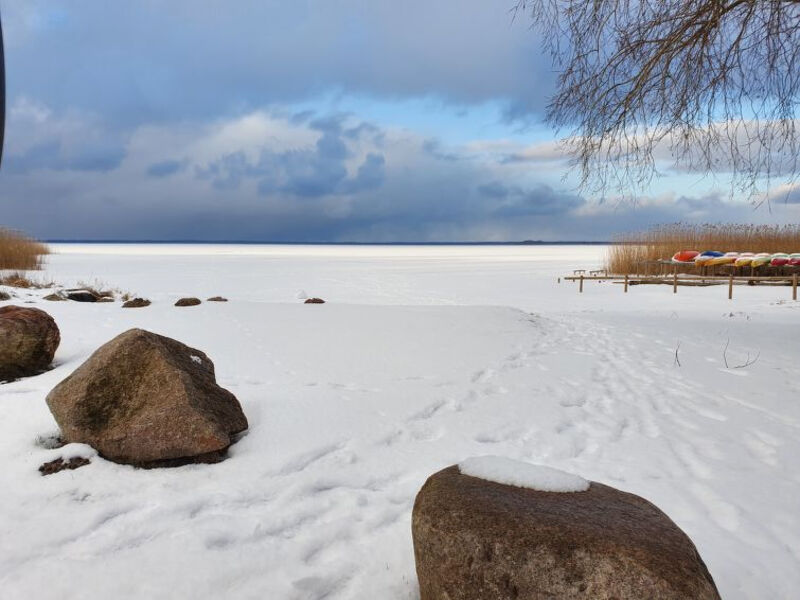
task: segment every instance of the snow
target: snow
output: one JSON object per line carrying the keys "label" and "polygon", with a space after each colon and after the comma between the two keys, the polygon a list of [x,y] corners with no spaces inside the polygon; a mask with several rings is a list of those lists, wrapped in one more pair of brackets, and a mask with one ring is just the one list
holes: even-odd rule
{"label": "snow", "polygon": [[468,458],[458,464],[459,471],[463,474],[493,482],[545,492],[554,492],[563,493],[588,491],[590,483],[581,477],[568,472],[543,465],[538,465],[510,459],[506,457],[488,455]]}
{"label": "snow", "polygon": [[[301,599],[418,598],[409,524],[414,497],[428,476],[469,456],[494,455],[564,470],[646,497],[662,509],[692,538],[726,599],[794,598],[800,585],[800,351],[800,307],[787,287],[737,287],[730,302],[725,287],[681,288],[675,296],[670,286],[633,286],[627,295],[616,284],[586,282],[584,294],[558,277],[599,266],[604,248],[595,246],[431,247],[60,245],[41,276],[72,288],[81,280],[102,283],[153,300],[151,307],[121,310],[119,305],[40,301],[48,291],[19,291],[11,303],[31,302],[55,316],[63,337],[52,372],[0,386],[0,587],[3,597],[51,599],[223,597]],[[53,449],[50,440],[58,431],[45,403],[46,394],[102,344],[133,326],[167,335],[205,352],[214,363],[218,381],[240,399],[251,426],[223,463],[147,471],[110,463],[82,448]],[[91,465],[42,478],[37,469],[42,463],[80,451],[91,457]],[[178,297],[229,297],[229,303],[204,303],[187,312],[171,306]],[[328,301],[321,311],[305,305],[295,295],[304,289]]]}

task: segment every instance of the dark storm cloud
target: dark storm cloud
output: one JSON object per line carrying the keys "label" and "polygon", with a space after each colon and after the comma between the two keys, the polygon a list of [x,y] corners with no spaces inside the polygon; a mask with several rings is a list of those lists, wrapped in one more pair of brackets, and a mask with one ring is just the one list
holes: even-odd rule
{"label": "dark storm cloud", "polygon": [[[507,102],[517,116],[541,112],[553,79],[548,58],[542,56],[537,39],[523,18],[513,22],[507,4],[482,0],[378,2],[347,0],[339,2],[288,2],[256,0],[173,0],[169,2],[107,2],[99,0],[35,0],[24,2],[0,1],[6,31],[9,90],[10,96],[27,95],[54,107],[73,107],[101,113],[119,124],[136,124],[181,118],[204,118],[270,104],[307,100],[329,91],[394,99],[436,96],[461,105],[496,100]],[[296,118],[309,118],[302,111]]]}
{"label": "dark storm cloud", "polygon": [[478,190],[482,195],[495,201],[491,212],[496,215],[506,217],[513,217],[539,215],[551,215],[567,213],[582,206],[586,201],[580,196],[556,191],[548,185],[540,184],[532,188],[525,188],[518,186],[508,186],[497,181],[493,181],[477,186]]}

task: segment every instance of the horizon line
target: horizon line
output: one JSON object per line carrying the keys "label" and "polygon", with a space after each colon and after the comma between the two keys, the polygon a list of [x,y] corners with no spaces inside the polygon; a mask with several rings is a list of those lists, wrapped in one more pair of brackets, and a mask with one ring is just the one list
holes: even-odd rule
{"label": "horizon line", "polygon": [[553,241],[535,240],[511,241],[407,241],[373,242],[344,241],[340,242],[328,241],[285,241],[263,240],[197,240],[189,239],[169,240],[147,239],[136,240],[124,239],[103,239],[99,240],[79,239],[44,239],[44,243],[73,244],[202,244],[281,245],[331,245],[344,246],[348,245],[359,246],[461,246],[558,245],[609,245],[611,241],[557,240]]}

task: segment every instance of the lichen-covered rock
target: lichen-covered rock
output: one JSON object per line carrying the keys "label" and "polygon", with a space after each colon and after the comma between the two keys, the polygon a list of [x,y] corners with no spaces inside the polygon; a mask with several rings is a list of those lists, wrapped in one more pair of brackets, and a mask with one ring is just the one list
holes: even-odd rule
{"label": "lichen-covered rock", "polygon": [[538,491],[489,481],[462,474],[456,465],[432,475],[417,495],[412,516],[413,538],[421,600],[593,599],[602,598],[625,600],[720,600],[712,578],[690,539],[658,508],[642,498],[592,481],[587,491],[562,493]]}
{"label": "lichen-covered rock", "polygon": [[207,302],[228,302],[228,299],[220,296],[215,296],[207,299]]}
{"label": "lichen-covered rock", "polygon": [[48,369],[52,362],[54,354],[60,343],[60,331],[53,318],[44,311],[34,308],[10,305],[0,308],[0,381],[9,380],[38,374]]}
{"label": "lichen-covered rock", "polygon": [[100,348],[82,365],[49,393],[47,403],[61,430],[63,441],[89,444],[108,460],[144,466],[171,465],[194,461],[217,460],[230,445],[235,435],[247,429],[248,422],[236,397],[216,383],[213,363],[204,353],[172,339],[139,329],[132,329],[118,336]]}
{"label": "lichen-covered rock", "polygon": [[326,301],[320,298],[315,297],[313,298],[309,298],[304,301],[304,304],[324,304],[325,302]]}

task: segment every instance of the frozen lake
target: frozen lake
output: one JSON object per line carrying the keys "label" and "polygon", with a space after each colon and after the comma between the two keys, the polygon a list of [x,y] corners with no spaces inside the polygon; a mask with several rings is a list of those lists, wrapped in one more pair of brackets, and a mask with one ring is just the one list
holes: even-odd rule
{"label": "frozen lake", "polygon": [[[46,291],[22,292],[12,302],[30,301],[54,315],[63,335],[53,371],[0,387],[0,488],[0,589],[10,598],[262,597],[296,599],[418,598],[410,536],[413,497],[429,474],[470,456],[497,455],[555,467],[641,495],[654,502],[693,538],[725,599],[793,598],[800,587],[800,476],[795,465],[800,452],[800,307],[786,287],[737,288],[733,302],[722,287],[672,289],[668,286],[636,286],[626,295],[618,284],[587,282],[584,295],[558,277],[602,265],[602,246],[400,246],[82,245],[56,245],[42,276],[67,287],[81,281],[119,288],[154,300],[146,309],[121,310],[118,304],[47,303],[39,299]],[[142,472],[93,457],[90,466],[44,478],[35,469],[63,451],[43,449],[36,437],[55,433],[55,424],[43,400],[48,391],[105,342],[133,326],[170,336],[206,352],[215,364],[218,381],[237,395],[250,421],[250,433],[232,447],[230,459],[217,465]],[[180,309],[171,306],[177,297],[221,295],[231,302]],[[303,306],[300,292],[327,299],[326,305]]]}

